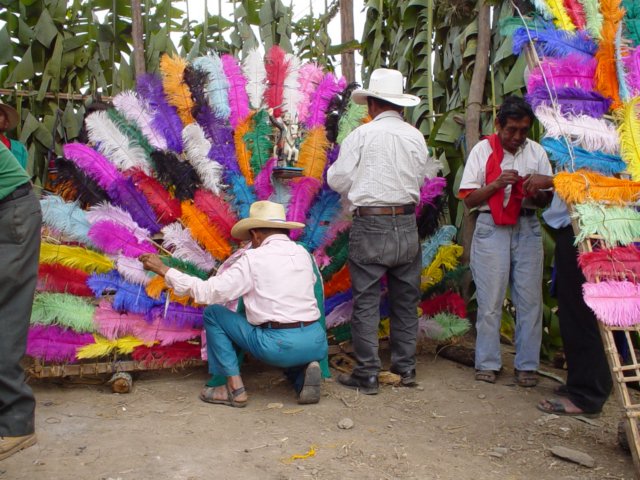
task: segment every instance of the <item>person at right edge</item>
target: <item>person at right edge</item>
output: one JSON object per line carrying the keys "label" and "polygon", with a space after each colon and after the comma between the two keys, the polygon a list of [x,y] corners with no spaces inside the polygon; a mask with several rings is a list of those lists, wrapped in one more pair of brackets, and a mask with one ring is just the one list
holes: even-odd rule
{"label": "person at right edge", "polygon": [[542,335],[542,301],[543,248],[541,226],[535,210],[545,206],[551,198],[550,192],[541,190],[529,196],[523,189],[523,182],[532,174],[552,175],[552,170],[547,155],[541,145],[527,138],[535,117],[529,104],[519,97],[510,96],[505,98],[497,114],[495,122],[496,133],[478,142],[470,152],[465,165],[458,196],[463,199],[466,206],[479,210],[470,253],[470,265],[476,289],[477,305],[475,363],[475,380],[493,383],[502,368],[500,333],[503,305],[508,285],[516,312],[514,373],[516,384],[523,387],[536,386]]}
{"label": "person at right edge", "polygon": [[[611,392],[613,384],[602,340],[594,312],[584,303],[582,287],[586,280],[577,263],[578,252],[567,206],[556,194],[549,208],[544,212],[543,217],[549,226],[555,230],[555,247],[556,289],[560,330],[567,367],[567,377],[566,384],[555,388],[554,393],[557,397],[542,400],[537,406],[542,412],[559,415],[578,415],[590,417],[598,417]],[[553,180],[551,176],[533,175],[524,183],[524,189],[532,193],[545,189],[553,188]]]}
{"label": "person at right edge", "polygon": [[380,320],[381,281],[386,274],[390,312],[390,337],[391,371],[399,375],[403,386],[416,386],[416,348],[418,329],[417,307],[420,295],[421,252],[415,210],[425,178],[435,176],[440,164],[430,158],[424,137],[420,131],[404,121],[402,114],[405,107],[416,106],[420,101],[419,97],[404,93],[402,72],[389,69],[377,69],[372,72],[368,89],[355,89],[351,98],[357,104],[366,104],[372,121],[355,129],[342,143],[338,159],[328,170],[327,179],[329,186],[347,200],[354,217],[349,240],[349,265],[354,303],[351,324],[352,341],[357,364],[351,375],[341,374],[337,380],[344,386],[358,390],[364,394],[378,394],[378,374],[381,368],[378,352],[378,328]]}
{"label": "person at right edge", "polygon": [[40,232],[42,217],[39,201],[33,191],[29,178],[12,153],[0,141],[0,333],[0,410],[0,461],[36,443],[34,420],[35,400],[31,389],[25,382],[25,376],[20,362],[25,353],[28,330],[37,278],[40,244]]}

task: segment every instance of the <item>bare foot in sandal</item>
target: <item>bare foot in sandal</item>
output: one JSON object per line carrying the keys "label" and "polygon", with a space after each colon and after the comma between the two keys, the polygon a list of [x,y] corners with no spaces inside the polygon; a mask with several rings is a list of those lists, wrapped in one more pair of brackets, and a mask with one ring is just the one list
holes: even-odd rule
{"label": "bare foot in sandal", "polygon": [[225,405],[240,408],[245,407],[248,402],[248,396],[242,382],[240,376],[228,377],[228,383],[224,385],[216,387],[209,387],[205,386],[201,392],[199,398],[203,401],[208,403]]}
{"label": "bare foot in sandal", "polygon": [[557,398],[543,399],[538,403],[537,408],[545,413],[566,416],[583,416],[589,418],[595,418],[600,416],[600,412],[586,412],[575,405],[569,398],[563,397],[559,397]]}
{"label": "bare foot in sandal", "polygon": [[475,375],[475,380],[477,381],[481,381],[493,384],[496,382],[496,372],[491,370],[476,370]]}

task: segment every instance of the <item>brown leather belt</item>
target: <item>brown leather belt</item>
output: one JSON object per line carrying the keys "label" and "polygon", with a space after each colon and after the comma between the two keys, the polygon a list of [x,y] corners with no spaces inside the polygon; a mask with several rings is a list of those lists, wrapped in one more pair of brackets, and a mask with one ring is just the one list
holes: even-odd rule
{"label": "brown leather belt", "polygon": [[392,206],[366,206],[356,207],[354,212],[354,216],[362,216],[385,215],[400,215],[411,214],[415,213],[415,205],[411,204],[412,205]]}
{"label": "brown leather belt", "polygon": [[306,322],[283,323],[275,322],[266,322],[259,325],[259,327],[263,328],[276,329],[284,329],[303,328],[313,324],[317,322],[318,321]]}
{"label": "brown leather belt", "polygon": [[32,186],[30,182],[28,182],[18,187],[10,193],[5,197],[0,200],[0,204],[26,196],[32,190]]}

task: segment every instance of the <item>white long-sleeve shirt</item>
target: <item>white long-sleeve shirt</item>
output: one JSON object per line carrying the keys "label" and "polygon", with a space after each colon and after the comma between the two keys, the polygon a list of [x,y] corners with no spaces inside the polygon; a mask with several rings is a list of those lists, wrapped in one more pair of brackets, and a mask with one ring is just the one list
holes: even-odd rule
{"label": "white long-sleeve shirt", "polygon": [[169,269],[165,276],[166,283],[179,295],[189,295],[199,304],[222,304],[243,297],[248,322],[256,326],[271,321],[281,323],[309,322],[317,320],[320,314],[314,292],[315,276],[311,255],[301,246],[290,240],[286,235],[276,234],[266,238],[259,248],[248,250],[226,271],[205,281],[183,273],[175,269]]}
{"label": "white long-sleeve shirt", "polygon": [[401,115],[394,111],[385,111],[377,116],[374,120],[357,128],[347,136],[341,145],[338,159],[327,171],[327,180],[330,187],[348,199],[352,211],[359,206],[385,206],[417,204],[419,200],[420,190],[425,178],[435,176],[440,167],[439,163],[429,157],[425,139],[421,132],[404,121]]}

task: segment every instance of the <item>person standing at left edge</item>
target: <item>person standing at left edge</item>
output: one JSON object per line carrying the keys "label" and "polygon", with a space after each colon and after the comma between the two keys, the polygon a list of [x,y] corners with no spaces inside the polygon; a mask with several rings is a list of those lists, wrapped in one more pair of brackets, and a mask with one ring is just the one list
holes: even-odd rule
{"label": "person standing at left edge", "polygon": [[378,390],[378,375],[381,365],[378,353],[378,330],[380,315],[381,280],[386,274],[390,309],[390,335],[391,371],[401,376],[401,385],[416,386],[416,361],[415,357],[418,329],[417,308],[420,296],[421,252],[415,210],[425,178],[435,176],[440,165],[430,159],[424,137],[421,132],[403,119],[403,108],[419,105],[420,98],[403,92],[403,77],[400,71],[381,68],[372,72],[368,89],[354,90],[352,100],[357,104],[366,104],[372,121],[355,129],[342,143],[338,159],[328,170],[327,179],[329,186],[348,200],[353,216],[349,242],[349,264],[354,302],[351,324],[352,341],[357,364],[351,375],[342,374],[337,378],[341,384],[365,394],[376,394]]}
{"label": "person standing at left edge", "polygon": [[6,135],[7,132],[13,130],[17,125],[19,121],[19,117],[17,111],[12,107],[6,104],[0,102],[0,140],[11,152],[15,157],[22,168],[25,170],[27,169],[28,154],[25,146],[20,141],[13,139],[9,139]]}
{"label": "person standing at left edge", "polygon": [[0,141],[0,286],[0,373],[0,461],[36,443],[34,420],[35,400],[31,389],[25,382],[25,375],[20,363],[26,349],[27,336],[37,278],[40,245],[41,211],[39,202],[33,192],[29,178],[12,153]]}

